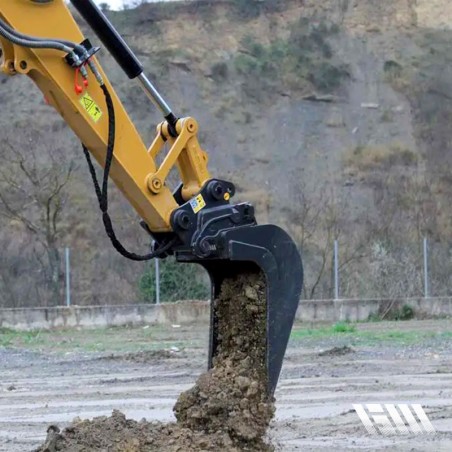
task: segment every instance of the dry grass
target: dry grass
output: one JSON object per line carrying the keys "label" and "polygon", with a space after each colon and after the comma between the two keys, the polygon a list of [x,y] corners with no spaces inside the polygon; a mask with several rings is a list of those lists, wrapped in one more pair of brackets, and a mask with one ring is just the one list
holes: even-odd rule
{"label": "dry grass", "polygon": [[385,170],[397,165],[408,167],[417,164],[419,156],[416,152],[399,143],[394,143],[386,146],[382,145],[358,146],[346,153],[343,159],[344,166],[350,171],[356,171],[360,173],[364,173],[376,170]]}

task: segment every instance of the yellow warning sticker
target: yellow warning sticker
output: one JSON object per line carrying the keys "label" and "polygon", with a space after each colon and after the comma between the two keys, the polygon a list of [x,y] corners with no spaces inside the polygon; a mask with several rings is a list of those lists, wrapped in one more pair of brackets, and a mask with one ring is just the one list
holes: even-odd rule
{"label": "yellow warning sticker", "polygon": [[80,99],[80,103],[82,106],[93,120],[93,121],[97,123],[102,116],[102,112],[98,106],[88,93],[85,93]]}
{"label": "yellow warning sticker", "polygon": [[199,195],[190,201],[190,204],[195,214],[197,213],[205,207],[206,205],[205,201],[202,195]]}

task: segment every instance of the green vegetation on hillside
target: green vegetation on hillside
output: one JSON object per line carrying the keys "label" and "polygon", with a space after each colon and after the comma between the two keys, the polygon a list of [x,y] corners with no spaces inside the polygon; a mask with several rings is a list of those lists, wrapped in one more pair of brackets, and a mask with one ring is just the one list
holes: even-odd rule
{"label": "green vegetation on hillside", "polygon": [[262,13],[266,13],[280,11],[284,9],[284,0],[232,0],[233,9],[234,17],[245,21],[259,17]]}
{"label": "green vegetation on hillside", "polygon": [[296,90],[304,90],[311,87],[321,92],[331,93],[338,89],[344,80],[348,78],[349,74],[347,66],[340,62],[336,61],[329,39],[340,33],[337,24],[330,24],[324,21],[318,23],[302,17],[298,22],[292,25],[289,37],[285,39],[278,39],[265,46],[249,35],[242,40],[242,51],[235,57],[234,64],[237,72],[248,80],[248,88],[246,92],[250,93],[263,83],[273,84]]}

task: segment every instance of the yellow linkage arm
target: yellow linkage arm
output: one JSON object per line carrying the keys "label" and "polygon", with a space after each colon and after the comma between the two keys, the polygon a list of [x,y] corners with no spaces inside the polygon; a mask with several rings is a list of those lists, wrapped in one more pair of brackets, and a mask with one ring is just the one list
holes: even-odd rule
{"label": "yellow linkage arm", "polygon": [[[162,123],[158,128],[157,137],[148,152],[141,138],[97,61],[94,60],[113,99],[116,119],[116,137],[114,157],[110,175],[114,181],[153,233],[171,231],[170,215],[178,206],[171,192],[165,185],[166,177],[173,166],[177,164],[184,186],[183,195],[186,201],[198,192],[210,176],[207,170],[207,156],[200,148],[196,137],[197,125],[193,119],[187,118],[178,121],[177,128],[180,135],[174,139],[167,134],[167,123]],[[104,165],[107,146],[108,126],[108,117],[103,93],[94,76],[90,73],[88,87],[79,95],[75,89],[76,70],[65,62],[65,52],[45,49],[32,49],[19,46],[0,36],[0,43],[3,54],[1,68],[7,75],[23,74],[28,75],[43,93],[47,102],[55,108],[93,155],[100,165]],[[63,0],[53,0],[41,3],[31,0],[0,0],[0,18],[17,31],[29,35],[48,38],[69,40],[79,44],[84,37]],[[156,167],[155,157],[163,146],[164,140],[168,140],[171,147],[161,167]]]}

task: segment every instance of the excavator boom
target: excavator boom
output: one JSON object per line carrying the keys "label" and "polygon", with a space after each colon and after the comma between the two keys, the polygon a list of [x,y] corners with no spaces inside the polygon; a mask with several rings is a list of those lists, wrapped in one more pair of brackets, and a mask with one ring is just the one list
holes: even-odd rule
{"label": "excavator boom", "polygon": [[[1,70],[8,75],[24,74],[31,78],[42,92],[47,103],[54,107],[82,142],[93,179],[106,231],[116,249],[130,259],[141,260],[173,254],[179,262],[195,262],[206,268],[212,280],[212,301],[219,296],[224,280],[246,273],[264,273],[266,282],[267,322],[267,354],[268,390],[271,395],[276,386],[299,299],[303,276],[301,260],[295,245],[286,232],[274,225],[258,225],[251,203],[232,204],[235,188],[232,183],[211,177],[207,168],[208,156],[198,142],[198,124],[194,118],[178,118],[145,74],[140,62],[108,20],[92,0],[71,0],[72,4],[90,26],[130,79],[136,79],[152,102],[161,112],[164,119],[157,127],[155,139],[150,147],[146,147],[96,58],[99,49],[84,37],[64,0],[0,0],[0,22]],[[110,176],[143,220],[145,228],[153,237],[155,244],[153,252],[143,257],[126,251],[116,238],[108,212],[108,180]],[[218,332],[215,303],[212,303],[209,367],[221,342]],[[181,183],[173,193],[165,181],[174,166],[178,169]],[[91,159],[92,155],[104,169],[103,180],[98,182]],[[160,165],[155,161],[166,145],[169,149]]]}

